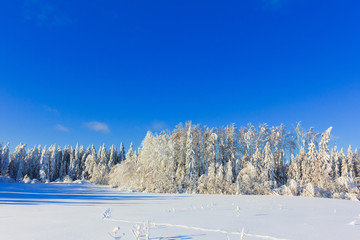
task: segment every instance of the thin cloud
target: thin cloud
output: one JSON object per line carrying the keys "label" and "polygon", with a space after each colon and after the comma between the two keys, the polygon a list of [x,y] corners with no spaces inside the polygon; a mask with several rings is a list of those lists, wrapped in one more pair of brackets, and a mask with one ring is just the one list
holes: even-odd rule
{"label": "thin cloud", "polygon": [[281,7],[287,3],[289,1],[287,0],[262,0],[263,4],[263,7],[266,9],[277,9]]}
{"label": "thin cloud", "polygon": [[168,126],[165,122],[159,121],[153,121],[152,125],[151,126],[151,130],[154,131],[160,131],[164,130],[168,128]]}
{"label": "thin cloud", "polygon": [[41,0],[25,0],[24,3],[24,15],[25,19],[31,21],[35,22],[39,25],[55,26],[59,26],[71,24],[72,22],[71,18],[65,14],[57,7],[53,4],[49,3],[49,1]]}
{"label": "thin cloud", "polygon": [[109,126],[105,123],[100,122],[96,121],[92,121],[90,122],[86,122],[85,121],[84,126],[87,128],[93,131],[101,132],[105,133],[109,133],[110,131],[110,130]]}
{"label": "thin cloud", "polygon": [[57,124],[55,127],[56,130],[64,132],[69,132],[70,130],[66,127],[60,124]]}
{"label": "thin cloud", "polygon": [[43,109],[48,112],[52,113],[59,114],[59,111],[58,110],[47,105],[43,105]]}

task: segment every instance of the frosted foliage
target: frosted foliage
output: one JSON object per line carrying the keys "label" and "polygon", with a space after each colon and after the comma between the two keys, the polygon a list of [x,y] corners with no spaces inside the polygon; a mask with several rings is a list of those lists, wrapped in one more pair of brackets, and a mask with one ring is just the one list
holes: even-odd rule
{"label": "frosted foliage", "polygon": [[188,187],[188,191],[192,192],[194,189],[195,182],[197,181],[197,174],[196,170],[197,168],[196,164],[197,164],[195,157],[195,154],[193,140],[193,134],[191,126],[191,124],[188,129],[187,135],[186,146],[185,169],[186,173],[185,175],[187,177],[185,178],[186,184]]}
{"label": "frosted foliage", "polygon": [[1,166],[3,165],[2,162],[3,157],[2,156],[2,149],[3,147],[1,141],[0,144],[0,174],[1,172]]}
{"label": "frosted foliage", "polygon": [[306,185],[301,194],[301,196],[308,197],[314,197],[315,195],[315,191],[314,186],[310,183],[306,184]]}
{"label": "frosted foliage", "polygon": [[5,145],[2,149],[2,162],[0,168],[0,173],[3,175],[5,175],[7,172],[10,160],[10,157],[9,144]]}
{"label": "frosted foliage", "polygon": [[[25,148],[26,146],[25,144],[21,144],[17,146],[13,155],[13,159],[12,160],[14,163],[14,168],[17,164],[18,170],[16,176],[16,180],[18,181],[22,181],[24,174],[25,170],[25,162],[26,152]],[[14,174],[16,171],[16,169],[14,169]]]}
{"label": "frosted foliage", "polygon": [[346,161],[348,166],[348,173],[350,178],[351,178],[355,177],[356,173],[355,175],[354,159],[354,155],[352,151],[351,146],[349,146],[347,153]]}
{"label": "frosted foliage", "polygon": [[49,152],[46,146],[43,149],[41,156],[40,163],[40,178],[42,182],[47,182],[45,181],[49,180],[49,172],[50,168],[49,163],[50,165],[50,159]]}
{"label": "frosted foliage", "polygon": [[189,123],[179,124],[172,132],[164,131],[158,134],[147,133],[140,147],[136,151],[132,143],[127,153],[121,143],[119,150],[113,144],[108,150],[103,144],[97,152],[94,146],[85,147],[77,144],[75,148],[68,146],[62,148],[52,144],[49,148],[37,146],[27,151],[25,144],[19,144],[13,153],[9,153],[9,144],[0,146],[0,174],[8,179],[23,181],[25,176],[31,180],[38,179],[43,182],[54,181],[58,179],[85,180],[102,184],[109,184],[118,188],[148,192],[177,193],[242,194],[275,194],[341,198],[354,200],[360,198],[359,192],[360,180],[360,157],[358,151],[349,147],[345,155],[341,148],[340,152],[330,141],[331,127],[322,134],[316,133],[312,128],[306,131],[298,124],[294,130],[287,130],[283,125],[272,127],[262,124],[256,127],[250,124],[245,127],[238,128],[233,124],[224,128],[212,129]]}

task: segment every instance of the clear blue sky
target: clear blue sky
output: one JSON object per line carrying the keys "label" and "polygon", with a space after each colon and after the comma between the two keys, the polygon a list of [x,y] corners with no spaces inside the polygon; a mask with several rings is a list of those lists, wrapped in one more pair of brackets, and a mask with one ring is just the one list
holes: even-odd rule
{"label": "clear blue sky", "polygon": [[306,0],[235,0],[231,1],[171,0],[162,1],[134,0],[111,1],[89,0],[66,1],[62,0],[9,0],[0,2],[0,142],[10,142],[13,147],[21,141],[31,146],[38,144],[94,144],[98,146],[103,143],[107,145],[125,143],[127,150],[131,140],[138,146],[148,130],[158,131],[167,128],[172,129],[177,123],[189,120],[212,127],[220,127],[232,123],[239,125],[266,123],[270,125],[284,124],[289,128],[301,120],[305,129],[313,125],[317,131],[323,131],[332,125],[334,137],[341,146],[360,146],[360,1]]}

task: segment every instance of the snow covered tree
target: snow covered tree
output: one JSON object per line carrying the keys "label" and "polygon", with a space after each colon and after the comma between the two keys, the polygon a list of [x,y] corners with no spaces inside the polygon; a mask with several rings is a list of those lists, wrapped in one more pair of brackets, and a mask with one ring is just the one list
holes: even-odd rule
{"label": "snow covered tree", "polygon": [[238,176],[237,177],[236,184],[237,192],[243,194],[249,195],[250,194],[264,194],[265,192],[263,187],[262,186],[263,181],[258,173],[257,169],[252,165],[251,161],[246,161],[242,163],[242,168],[240,171]]}
{"label": "snow covered tree", "polygon": [[192,192],[196,189],[197,174],[196,170],[197,168],[196,164],[197,164],[195,157],[195,153],[193,143],[193,136],[191,124],[190,125],[187,132],[186,148],[185,165],[185,179],[187,187],[187,191]]}
{"label": "snow covered tree", "polygon": [[106,184],[108,180],[108,175],[109,171],[110,171],[108,166],[109,158],[107,150],[104,144],[102,145],[104,146],[100,147],[98,154],[98,163],[94,170],[92,177],[92,181],[102,184]]}
{"label": "snow covered tree", "polygon": [[28,151],[26,156],[25,161],[27,165],[27,169],[26,173],[30,179],[35,179],[39,178],[40,164],[41,152],[41,148],[40,146],[36,147],[35,145],[35,147],[29,150]]}
{"label": "snow covered tree", "polygon": [[2,149],[2,163],[0,167],[0,173],[4,175],[6,175],[6,173],[7,173],[10,160],[10,157],[9,144],[5,145]]}
{"label": "snow covered tree", "polygon": [[14,154],[13,155],[14,168],[13,170],[15,174],[16,168],[15,166],[17,165],[17,171],[16,178],[13,179],[16,179],[18,181],[22,181],[22,180],[24,176],[25,169],[24,169],[26,153],[26,148],[25,150],[26,145],[21,143],[16,147]]}
{"label": "snow covered tree", "polygon": [[119,157],[119,162],[120,162],[124,161],[126,156],[125,153],[125,149],[123,143],[120,144]]}
{"label": "snow covered tree", "polygon": [[137,160],[137,155],[136,151],[133,150],[133,144],[131,141],[130,147],[126,155],[126,159],[130,159],[128,160],[136,162]]}
{"label": "snow covered tree", "polygon": [[315,144],[312,141],[309,145],[307,156],[307,164],[304,166],[305,170],[303,174],[303,178],[305,181],[305,183],[317,183],[318,179],[316,167],[316,163],[318,162],[318,155]]}
{"label": "snow covered tree", "polygon": [[110,152],[108,165],[108,169],[111,170],[112,167],[118,163],[118,156],[116,147],[113,144],[110,149]]}
{"label": "snow covered tree", "polygon": [[208,171],[208,175],[206,184],[207,188],[207,193],[213,194],[217,193],[217,188],[216,183],[217,185],[216,178],[216,167],[215,162],[212,162],[209,166]]}
{"label": "snow covered tree", "polygon": [[19,181],[28,181],[35,178],[39,179],[43,182],[52,181],[69,176],[74,180],[79,179],[86,179],[97,183],[108,184],[126,189],[136,189],[140,191],[173,193],[174,192],[233,194],[266,194],[277,193],[287,195],[317,196],[328,197],[349,198],[360,197],[358,188],[360,184],[360,157],[358,151],[353,151],[350,146],[345,157],[343,150],[338,151],[335,144],[330,153],[329,147],[331,128],[327,129],[321,136],[313,131],[313,128],[306,132],[298,125],[294,131],[286,131],[284,125],[268,128],[266,124],[261,124],[256,128],[250,124],[237,130],[233,124],[224,128],[212,129],[199,125],[193,125],[189,122],[184,125],[180,124],[171,132],[165,131],[155,135],[149,131],[137,152],[133,150],[133,143],[126,154],[122,143],[119,154],[113,144],[107,152],[105,145],[101,146],[97,154],[94,146],[84,147],[77,144],[75,149],[68,146],[62,147],[53,145],[48,148],[36,146],[26,152],[24,143],[17,146],[14,153],[10,154],[8,145],[0,145],[0,173]]}
{"label": "snow covered tree", "polygon": [[2,155],[2,142],[0,142],[0,175],[1,173],[2,159],[3,158]]}
{"label": "snow covered tree", "polygon": [[315,169],[313,177],[314,175],[315,182],[313,182],[314,185],[323,189],[328,189],[329,187],[330,177],[331,173],[330,156],[330,152],[328,147],[328,143],[330,139],[330,135],[332,128],[333,127],[329,127],[322,135],[322,137],[320,142],[319,147],[318,161],[315,162]]}
{"label": "snow covered tree", "polygon": [[247,155],[247,158],[250,159],[254,151],[255,144],[254,144],[256,133],[255,135],[255,130],[253,125],[249,124],[248,125],[246,132],[244,133],[245,153],[244,155]]}
{"label": "snow covered tree", "polygon": [[264,148],[263,155],[262,164],[262,168],[263,180],[266,182],[271,182],[270,185],[271,188],[276,182],[274,168],[274,158],[272,152],[270,148],[270,144],[271,143],[267,142]]}
{"label": "snow covered tree", "polygon": [[155,180],[157,172],[157,167],[159,163],[157,160],[158,156],[157,152],[155,148],[157,147],[155,141],[153,134],[149,130],[142,142],[142,149],[139,155],[138,159],[136,166],[136,171],[137,175],[134,180],[136,187],[141,191],[147,190],[148,191],[154,191],[155,187]]}
{"label": "snow covered tree", "polygon": [[[15,151],[14,153],[10,155],[10,159],[8,168],[10,177],[16,180],[18,180],[18,176],[22,175],[23,166],[23,162],[25,158],[26,155],[25,144],[20,143],[15,149]],[[6,155],[6,146],[5,147],[5,152],[3,149],[2,153],[4,158],[3,160],[3,162],[5,158],[5,166],[7,161],[6,160],[7,156]],[[20,172],[19,170],[20,167]]]}
{"label": "snow covered tree", "polygon": [[332,150],[331,157],[331,163],[332,173],[331,177],[333,181],[334,180],[340,176],[340,172],[339,165],[340,167],[338,152],[337,153],[337,148],[336,144],[335,144]]}
{"label": "snow covered tree", "polygon": [[185,184],[185,169],[186,143],[187,133],[184,128],[182,124],[180,124],[176,126],[171,135],[171,139],[173,146],[174,155],[174,159],[176,167],[176,181],[177,187],[179,192],[183,192],[185,189],[184,190]]}
{"label": "snow covered tree", "polygon": [[[206,168],[208,168],[211,164],[216,164],[216,145],[217,135],[212,130],[206,129],[204,135],[204,161]],[[206,169],[205,170],[205,174],[207,171],[207,169]]]}
{"label": "snow covered tree", "polygon": [[351,148],[351,145],[350,145],[347,152],[346,161],[348,166],[348,170],[349,176],[350,178],[354,178],[355,176],[354,158],[354,155]]}
{"label": "snow covered tree", "polygon": [[339,158],[341,163],[341,170],[340,175],[341,177],[345,177],[348,178],[349,176],[348,169],[348,165],[347,163],[345,153],[344,155],[342,147],[339,154]]}
{"label": "snow covered tree", "polygon": [[218,163],[223,165],[224,166],[225,166],[227,161],[226,160],[226,152],[225,139],[226,139],[225,135],[225,131],[222,129],[218,129],[217,132],[218,137],[217,140],[218,149],[217,150],[217,157]]}
{"label": "snow covered tree", "polygon": [[39,176],[42,182],[45,182],[49,180],[50,161],[50,157],[52,157],[48,154],[50,153],[45,145],[42,151],[40,162],[40,171]]}
{"label": "snow covered tree", "polygon": [[95,147],[92,144],[91,149],[91,154],[87,155],[85,162],[85,166],[84,173],[83,175],[85,179],[91,179],[94,173],[95,169],[97,165],[97,156]]}
{"label": "snow covered tree", "polygon": [[[261,170],[262,158],[262,154],[257,146],[253,155],[252,155],[250,160],[253,166],[256,167],[258,172],[262,171]],[[245,159],[244,161],[246,161]]]}
{"label": "snow covered tree", "polygon": [[298,161],[299,159],[295,157],[294,158],[294,154],[292,154],[290,164],[288,169],[287,174],[288,181],[291,180],[291,179],[297,181],[295,182],[299,182],[300,174],[298,167],[299,166]]}
{"label": "snow covered tree", "polygon": [[233,171],[232,164],[233,166],[232,161],[228,161],[227,164],[226,169],[225,182],[224,186],[227,194],[234,194],[235,192],[235,188],[233,183],[234,181]]}
{"label": "snow covered tree", "polygon": [[235,124],[233,124],[225,128],[225,138],[226,136],[225,143],[225,162],[228,167],[231,168],[232,173],[232,176],[230,176],[230,172],[227,172],[228,176],[233,182],[235,174],[235,163],[236,147],[235,130],[236,132]]}
{"label": "snow covered tree", "polygon": [[48,148],[50,158],[49,161],[49,166],[48,173],[47,173],[49,181],[55,181],[58,176],[58,162],[57,164],[58,158],[58,153],[56,149],[56,145],[53,145]]}
{"label": "snow covered tree", "polygon": [[220,163],[218,163],[216,167],[216,177],[215,179],[216,193],[221,194],[223,194],[225,190],[224,182],[225,184],[224,178],[225,174],[225,170],[222,164]]}
{"label": "snow covered tree", "polygon": [[59,173],[59,177],[62,179],[69,174],[70,159],[71,157],[72,148],[70,148],[67,146],[65,146],[63,150],[62,158],[61,163],[60,171]]}
{"label": "snow covered tree", "polygon": [[79,177],[80,169],[80,164],[81,162],[80,157],[80,153],[79,144],[77,144],[75,149],[70,148],[70,157],[69,174],[68,172],[69,177],[73,180],[77,179]]}
{"label": "snow covered tree", "polygon": [[358,178],[359,186],[360,184],[360,154],[358,150],[359,149],[356,149],[354,154],[354,158],[355,174],[356,178]]}
{"label": "snow covered tree", "polygon": [[86,167],[85,165],[87,157],[91,154],[91,146],[88,146],[85,151],[84,149],[85,149],[82,145],[81,148],[84,151],[81,151],[80,157],[79,174],[78,178],[84,180],[86,179],[85,174]]}
{"label": "snow covered tree", "polygon": [[159,192],[168,192],[173,193],[177,190],[176,177],[176,173],[175,168],[176,170],[175,156],[174,151],[173,144],[170,139],[170,136],[163,131],[156,139],[156,143],[155,145],[157,150],[158,156],[157,160],[160,164],[157,164],[156,173],[157,179],[156,183]]}

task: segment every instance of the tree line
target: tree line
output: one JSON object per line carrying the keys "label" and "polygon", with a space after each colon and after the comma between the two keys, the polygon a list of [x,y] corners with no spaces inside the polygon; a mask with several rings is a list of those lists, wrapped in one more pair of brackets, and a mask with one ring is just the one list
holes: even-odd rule
{"label": "tree line", "polygon": [[86,148],[78,145],[74,148],[68,146],[62,147],[54,145],[42,148],[39,146],[26,150],[26,145],[20,143],[11,154],[8,145],[0,146],[0,173],[17,181],[27,181],[37,179],[42,182],[50,182],[58,179],[87,180],[97,183],[110,185],[124,189],[134,189],[147,192],[177,193],[238,194],[274,194],[360,199],[359,187],[360,183],[360,153],[349,146],[345,154],[343,149],[338,150],[335,142],[330,144],[331,127],[321,134],[315,132],[313,128],[305,130],[299,125],[288,131],[284,125],[269,127],[266,123],[255,126],[251,124],[238,128],[233,124],[223,128],[210,128],[189,123],[180,124],[172,131],[164,131],[158,134],[147,133],[139,149],[134,151],[132,143],[126,154],[123,143],[118,150],[113,144],[108,151],[104,144],[97,152],[93,145]]}

